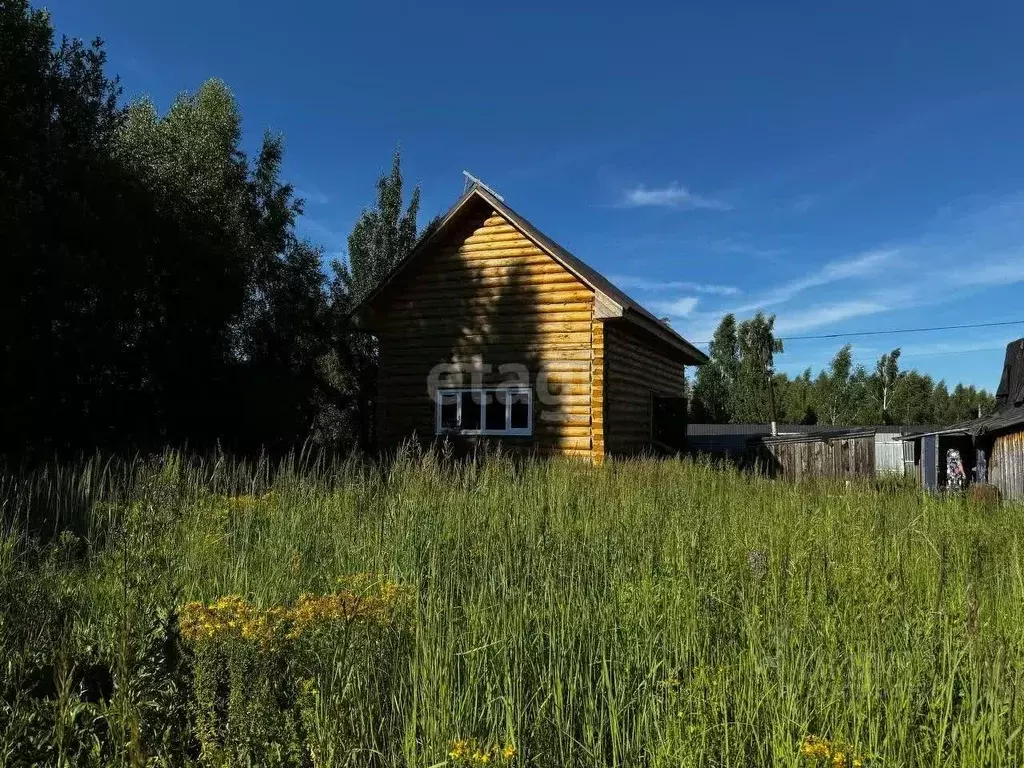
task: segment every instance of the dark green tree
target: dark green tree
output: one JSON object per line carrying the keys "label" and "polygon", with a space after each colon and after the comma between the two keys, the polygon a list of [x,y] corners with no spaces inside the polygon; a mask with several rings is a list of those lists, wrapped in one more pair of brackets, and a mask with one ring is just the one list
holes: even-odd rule
{"label": "dark green tree", "polygon": [[87,444],[101,440],[122,423],[124,358],[135,337],[133,293],[142,268],[122,248],[133,193],[106,151],[121,120],[118,83],[104,75],[105,53],[99,40],[89,45],[66,39],[56,46],[48,12],[31,9],[25,0],[0,2],[0,183],[0,227],[5,255],[0,290],[0,380],[4,392],[0,400],[0,453],[64,451],[75,440]]}
{"label": "dark green tree", "polygon": [[333,267],[340,285],[335,290],[335,297],[343,297],[352,308],[373,291],[391,271],[397,263],[409,253],[418,240],[417,221],[420,203],[420,190],[417,185],[410,193],[408,204],[404,205],[404,189],[400,154],[395,152],[390,172],[381,176],[377,183],[377,197],[373,207],[362,211],[349,236],[345,262],[335,260]]}
{"label": "dark green tree", "polygon": [[774,356],[784,350],[782,342],[774,336],[775,316],[758,312],[755,316],[741,323],[737,333],[740,361],[734,392],[735,400],[734,420],[738,422],[770,422],[774,414],[776,422],[779,412],[773,387],[775,378],[774,369]]}
{"label": "dark green tree", "polygon": [[409,254],[421,237],[429,233],[437,224],[437,218],[421,232],[416,231],[421,196],[419,186],[413,188],[405,205],[400,153],[395,152],[390,173],[382,175],[377,184],[377,197],[373,207],[363,210],[349,237],[345,261],[334,261],[332,265],[335,276],[331,287],[337,359],[328,365],[334,373],[333,381],[336,401],[343,404],[339,410],[348,412],[340,417],[353,424],[359,445],[367,449],[373,442],[373,412],[376,390],[378,350],[374,338],[350,326],[348,315],[364,298],[370,295],[399,262]]}
{"label": "dark green tree", "polygon": [[818,420],[814,387],[810,368],[807,368],[798,376],[790,380],[783,374],[777,374],[776,379],[776,389],[782,409],[783,418],[786,422],[809,425],[816,424]]}
{"label": "dark green tree", "polygon": [[735,408],[734,392],[740,364],[736,322],[733,314],[727,314],[719,324],[709,345],[709,362],[698,368],[693,387],[691,417],[695,422],[726,423],[732,421]]}
{"label": "dark green tree", "polygon": [[279,181],[282,141],[269,135],[252,161],[241,151],[241,117],[234,98],[223,84],[212,80],[193,94],[180,97],[163,117],[146,101],[119,108],[117,80],[106,77],[103,45],[65,40],[56,46],[49,16],[20,0],[0,3],[0,226],[8,256],[0,286],[0,342],[4,396],[0,401],[0,453],[43,456],[82,449],[149,450],[186,441],[195,448],[216,443],[248,449],[300,441],[310,428],[317,353],[330,348],[325,319],[326,298],[317,249],[296,240],[293,225],[301,208],[290,186]]}

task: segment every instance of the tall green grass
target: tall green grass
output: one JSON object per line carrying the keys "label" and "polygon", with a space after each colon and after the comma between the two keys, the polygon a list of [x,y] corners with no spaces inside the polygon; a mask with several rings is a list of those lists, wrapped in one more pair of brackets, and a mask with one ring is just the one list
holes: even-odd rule
{"label": "tall green grass", "polygon": [[[346,644],[321,646],[302,673],[316,700],[290,729],[264,737],[277,746],[251,761],[325,765],[435,766],[445,764],[456,739],[516,745],[516,764],[536,766],[804,766],[799,743],[807,734],[849,744],[873,766],[1024,766],[1024,564],[1021,507],[981,508],[963,499],[939,500],[909,489],[783,484],[689,461],[625,461],[594,467],[575,461],[451,463],[433,454],[405,454],[392,465],[208,461],[170,453],[159,461],[126,465],[101,462],[2,479],[5,536],[0,553],[0,649],[7,660],[0,717],[0,762],[39,759],[68,764],[182,764],[200,760],[194,732],[195,672],[174,627],[174,607],[236,593],[257,606],[285,605],[304,593],[330,593],[340,576],[366,571],[410,587],[416,596],[406,640],[360,661]],[[110,686],[91,685],[84,670],[110,671]]]}

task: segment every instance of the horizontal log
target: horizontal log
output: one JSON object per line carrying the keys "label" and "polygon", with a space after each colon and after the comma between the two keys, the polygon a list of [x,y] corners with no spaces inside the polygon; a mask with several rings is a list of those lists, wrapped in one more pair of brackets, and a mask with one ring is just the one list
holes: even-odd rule
{"label": "horizontal log", "polygon": [[409,290],[415,289],[419,291],[432,290],[489,291],[499,290],[506,293],[512,290],[530,291],[534,286],[560,284],[577,286],[582,289],[582,284],[568,272],[549,270],[545,264],[543,273],[512,269],[505,267],[493,270],[466,270],[462,272],[426,273],[417,278]]}
{"label": "horizontal log", "polygon": [[648,391],[656,391],[662,394],[675,393],[681,396],[684,389],[684,379],[664,375],[656,370],[636,370],[622,371],[609,366],[604,371],[605,380],[612,387],[641,388]]}
{"label": "horizontal log", "polygon": [[610,364],[620,369],[628,370],[630,368],[641,370],[656,370],[674,378],[684,378],[684,366],[659,357],[643,357],[626,350],[611,348],[606,351],[606,359],[610,361]]}
{"label": "horizontal log", "polygon": [[[546,370],[540,372],[536,371],[529,372],[530,385],[541,386],[541,376],[549,385],[558,385],[570,383],[589,383],[590,379],[589,371]],[[464,372],[443,372],[435,378],[438,387],[467,387],[475,384],[474,373],[468,370]],[[413,385],[423,383],[425,387],[430,379],[429,372],[401,373],[391,371],[386,381],[387,386]],[[516,379],[511,377],[508,372],[491,371],[475,375],[483,377],[479,379],[485,387],[516,383]]]}
{"label": "horizontal log", "polygon": [[589,341],[589,332],[560,332],[540,333],[532,332],[527,329],[523,332],[486,334],[473,333],[443,338],[435,333],[417,331],[408,333],[392,341],[391,348],[400,348],[404,342],[407,347],[416,348],[418,342],[429,342],[437,344],[449,344],[457,351],[467,352],[470,346],[482,347],[486,345],[506,345],[510,346],[535,344],[542,341],[547,343],[574,344],[586,346]]}
{"label": "horizontal log", "polygon": [[552,436],[563,438],[585,438],[589,441],[590,433],[590,425],[571,425],[540,422],[534,422],[534,431],[535,435],[542,438],[546,438]]}
{"label": "horizontal log", "polygon": [[588,351],[582,347],[534,347],[512,350],[505,348],[486,348],[483,353],[476,353],[470,350],[462,352],[445,347],[432,350],[424,348],[402,350],[394,349],[386,351],[380,358],[380,366],[383,372],[388,373],[397,368],[406,368],[412,365],[422,366],[427,370],[439,363],[448,363],[464,365],[490,365],[496,367],[505,364],[520,364],[532,369],[538,369],[542,366],[559,363],[589,365]]}
{"label": "horizontal log", "polygon": [[489,314],[474,313],[472,317],[457,315],[414,320],[412,316],[396,316],[388,319],[387,324],[379,327],[376,335],[381,339],[398,339],[414,330],[419,329],[440,333],[462,332],[472,331],[481,334],[504,329],[519,329],[522,333],[572,332],[585,333],[589,341],[590,335],[590,326],[585,319],[565,319],[561,310],[553,310],[549,312],[533,312],[526,314],[493,312]]}
{"label": "horizontal log", "polygon": [[632,405],[642,405],[649,408],[651,402],[651,396],[649,392],[639,392],[641,391],[630,392],[615,390],[610,391],[606,388],[605,395],[606,401],[610,407],[619,408]]}
{"label": "horizontal log", "polygon": [[[502,230],[496,227],[494,228],[487,228],[488,231],[477,234],[476,232],[464,238],[460,244],[470,245],[505,242],[515,242],[520,241],[526,243],[531,242],[522,233],[512,227]],[[490,229],[499,230],[492,233]]]}
{"label": "horizontal log", "polygon": [[[484,305],[489,301],[495,305],[497,309],[504,309],[505,304],[513,301],[519,304],[543,304],[551,294],[570,294],[571,298],[565,300],[585,301],[589,294],[586,290],[578,287],[578,282],[547,282],[525,285],[513,282],[505,285],[477,286],[466,284],[423,285],[403,291],[401,296],[394,301],[393,306],[411,306],[411,308],[438,300],[450,302],[474,302]],[[588,332],[592,329],[588,321]]]}
{"label": "horizontal log", "polygon": [[449,324],[441,325],[430,323],[409,323],[400,335],[396,328],[394,339],[415,338],[435,338],[439,341],[449,339],[454,341],[468,337],[479,337],[485,339],[513,334],[519,336],[527,335],[537,337],[546,337],[553,334],[579,334],[581,338],[589,338],[588,326],[584,323],[576,322],[512,322],[507,321],[485,324]]}
{"label": "horizontal log", "polygon": [[647,369],[656,369],[680,378],[684,377],[684,367],[662,356],[648,354],[636,349],[610,344],[606,350],[606,358],[614,365],[621,367],[627,367],[631,365],[638,368]]}
{"label": "horizontal log", "polygon": [[[536,362],[532,365],[527,365],[528,372],[532,375],[536,375],[541,372],[545,372],[549,375],[556,373],[574,373],[589,376],[590,372],[590,363],[586,360],[552,360]],[[482,370],[501,373],[501,363],[490,363],[476,359],[467,358],[457,361],[447,360],[432,364],[424,371],[429,371],[435,365],[442,364],[450,366],[450,373],[464,372],[469,373]],[[382,359],[381,366],[389,376],[400,375],[401,371],[395,370],[390,364],[395,361],[388,359]],[[394,367],[409,367],[407,365]],[[409,362],[418,362],[414,360]]]}
{"label": "horizontal log", "polygon": [[649,391],[641,390],[626,390],[610,388],[605,384],[605,394],[606,402],[611,406],[619,407],[632,405],[634,406],[653,407],[652,404],[653,397]]}
{"label": "horizontal log", "polygon": [[510,264],[559,264],[550,255],[531,243],[519,243],[464,245],[438,249],[423,260],[424,268],[432,268],[436,265],[456,265],[474,262],[486,262],[504,259],[508,259]]}
{"label": "horizontal log", "polygon": [[482,225],[477,228],[473,231],[471,236],[477,236],[485,234],[497,234],[516,233],[522,235],[512,224],[505,220],[500,220],[496,221],[492,218],[484,221]]}
{"label": "horizontal log", "polygon": [[604,373],[605,384],[615,390],[641,390],[667,396],[682,396],[684,386],[682,381],[673,381],[659,377],[656,372],[647,373],[646,378],[642,372],[636,372],[624,373],[606,369]]}
{"label": "horizontal log", "polygon": [[[447,306],[454,316],[469,308],[488,308],[493,311],[513,313],[523,309],[542,305],[553,308],[558,305],[572,305],[588,301],[593,296],[589,292],[578,290],[563,290],[543,292],[543,296],[515,294],[505,296],[497,295],[475,295],[468,298],[433,296],[429,298],[421,298],[414,301],[405,299],[392,303],[388,311],[392,313]],[[588,347],[590,337],[588,328]]]}
{"label": "horizontal log", "polygon": [[[554,362],[559,362],[565,357],[571,358],[563,361],[572,364],[585,363],[585,360],[573,360],[571,355],[564,354],[560,355],[539,353],[533,357],[522,354],[517,358],[502,356],[485,357],[480,361],[459,362],[454,364],[467,367],[471,365],[488,370],[507,372],[514,372],[520,366],[525,366],[528,371],[537,372],[544,366]],[[413,369],[421,371],[426,375],[434,366],[449,363],[448,359],[423,356],[416,357],[411,355],[404,357],[390,357],[381,359],[378,376],[383,380],[395,375],[414,372]]]}
{"label": "horizontal log", "polygon": [[426,264],[424,269],[417,272],[415,279],[416,284],[429,284],[468,281],[478,284],[485,280],[502,280],[509,281],[517,277],[521,282],[533,279],[561,277],[563,281],[576,281],[575,277],[559,265],[549,260],[536,263],[521,263],[518,259],[510,264],[495,264],[490,261],[456,262],[445,266]]}
{"label": "horizontal log", "polygon": [[651,422],[651,417],[649,413],[641,411],[631,411],[619,409],[610,410],[608,418],[605,423],[610,429],[617,432],[624,427],[628,429],[634,427],[648,429]]}
{"label": "horizontal log", "polygon": [[580,394],[589,396],[590,390],[590,383],[566,383],[550,382],[546,390],[542,390],[537,386],[538,396],[543,403],[546,396],[554,396]]}
{"label": "horizontal log", "polygon": [[[440,326],[457,322],[468,324],[489,322],[495,319],[495,313],[480,307],[475,307],[466,312],[455,315],[440,308],[433,308],[428,311],[405,312],[400,316],[390,316],[382,319],[376,328],[375,335],[385,334],[392,336],[399,335],[404,328],[413,323],[422,324],[434,323]],[[549,322],[576,322],[585,323],[590,313],[585,304],[567,305],[576,308],[565,309],[563,304],[553,305],[539,304],[514,315],[515,320],[524,323]]]}
{"label": "horizontal log", "polygon": [[559,411],[545,411],[535,414],[535,423],[542,424],[584,425],[589,428],[590,422],[590,418],[589,413],[566,413]]}

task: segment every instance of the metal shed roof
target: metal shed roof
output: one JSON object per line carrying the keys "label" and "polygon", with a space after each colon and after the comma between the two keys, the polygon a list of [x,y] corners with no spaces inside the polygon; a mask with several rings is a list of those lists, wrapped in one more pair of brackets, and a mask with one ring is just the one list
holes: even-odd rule
{"label": "metal shed roof", "polygon": [[[777,432],[781,434],[825,434],[840,433],[852,430],[881,433],[900,434],[907,431],[922,428],[916,427],[893,425],[839,426],[792,424],[777,424]],[[771,434],[771,425],[759,423],[737,424],[714,424],[695,423],[687,425],[687,436],[718,436],[741,435],[754,436]]]}
{"label": "metal shed roof", "polygon": [[930,428],[913,432],[903,435],[903,440],[915,440],[927,435],[934,435],[961,434],[975,437],[988,433],[1011,429],[1015,427],[1024,427],[1024,406],[1019,406],[998,411],[988,416],[958,423],[943,428]]}

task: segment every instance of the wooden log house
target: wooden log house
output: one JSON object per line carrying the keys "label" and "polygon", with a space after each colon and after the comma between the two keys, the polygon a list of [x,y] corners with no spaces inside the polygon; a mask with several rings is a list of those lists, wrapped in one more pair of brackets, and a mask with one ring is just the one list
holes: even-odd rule
{"label": "wooden log house", "polygon": [[377,336],[380,356],[376,419],[378,445],[386,449],[414,436],[420,440],[448,437],[463,445],[495,440],[513,450],[584,457],[600,462],[607,454],[630,454],[658,448],[681,449],[685,431],[684,366],[706,363],[706,355],[579,259],[548,238],[486,187],[474,183],[446,214],[440,223],[353,312],[357,326]]}

